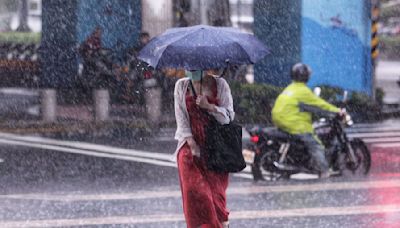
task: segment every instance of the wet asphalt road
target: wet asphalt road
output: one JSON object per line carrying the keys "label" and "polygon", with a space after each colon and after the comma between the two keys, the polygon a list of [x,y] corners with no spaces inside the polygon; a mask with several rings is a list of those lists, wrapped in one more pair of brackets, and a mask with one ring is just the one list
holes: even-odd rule
{"label": "wet asphalt road", "polygon": [[[183,218],[177,171],[172,162],[167,162],[168,155],[174,151],[176,144],[172,141],[158,139],[138,141],[128,139],[98,139],[96,144],[72,143],[61,140],[55,141],[34,137],[22,138],[0,135],[0,180],[0,227],[186,227]],[[382,142],[375,141],[380,135],[374,135],[369,145],[372,152],[372,168],[369,176],[341,176],[324,181],[312,179],[293,179],[288,181],[266,182],[254,183],[248,173],[231,176],[228,192],[228,206],[231,211],[231,227],[400,227],[400,145],[397,141],[398,131],[392,130],[381,135]],[[101,151],[114,152],[104,156]],[[126,151],[115,147],[132,148]],[[159,158],[151,158],[151,154],[156,154]],[[126,153],[137,154],[128,157]],[[373,128],[372,132],[380,130]],[[98,145],[111,145],[106,147]]]}

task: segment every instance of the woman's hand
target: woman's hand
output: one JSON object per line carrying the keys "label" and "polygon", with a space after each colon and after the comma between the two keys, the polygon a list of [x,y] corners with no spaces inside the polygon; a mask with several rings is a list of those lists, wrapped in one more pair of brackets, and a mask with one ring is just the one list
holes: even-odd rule
{"label": "woman's hand", "polygon": [[214,105],[209,103],[207,97],[203,95],[199,95],[196,100],[196,104],[201,108],[206,109],[210,111],[214,111],[215,108]]}
{"label": "woman's hand", "polygon": [[201,157],[200,156],[200,148],[196,142],[192,137],[188,138],[187,137],[187,142],[191,150],[193,156]]}

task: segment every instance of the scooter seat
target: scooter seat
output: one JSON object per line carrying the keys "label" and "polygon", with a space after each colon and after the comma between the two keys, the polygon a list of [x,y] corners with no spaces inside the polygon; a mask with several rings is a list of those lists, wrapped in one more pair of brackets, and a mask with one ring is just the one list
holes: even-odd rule
{"label": "scooter seat", "polygon": [[266,129],[263,129],[263,131],[266,137],[269,138],[275,139],[281,141],[301,141],[301,140],[298,136],[290,134],[276,128],[270,128]]}

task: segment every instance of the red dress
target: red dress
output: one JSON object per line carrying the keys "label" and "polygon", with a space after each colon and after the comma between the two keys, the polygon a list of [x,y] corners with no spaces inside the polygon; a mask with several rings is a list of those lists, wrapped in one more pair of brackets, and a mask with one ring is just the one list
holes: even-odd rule
{"label": "red dress", "polygon": [[[201,158],[192,155],[189,145],[187,143],[178,151],[178,170],[180,179],[183,203],[183,208],[186,221],[188,228],[202,227],[203,228],[220,228],[222,222],[228,221],[228,217],[229,213],[226,208],[226,190],[228,186],[228,173],[218,173],[207,170],[206,164],[203,158],[207,156],[204,151],[201,151]],[[205,128],[209,121],[207,117],[196,104],[194,97],[187,93],[186,96],[186,102],[187,110],[189,114],[192,132],[193,137],[201,149],[205,144]],[[213,99],[208,97],[208,102],[217,105],[217,90],[215,86]]]}

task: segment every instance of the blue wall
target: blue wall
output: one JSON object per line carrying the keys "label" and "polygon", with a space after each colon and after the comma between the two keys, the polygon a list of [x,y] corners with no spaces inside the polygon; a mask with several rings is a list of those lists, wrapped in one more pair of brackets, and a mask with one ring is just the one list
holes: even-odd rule
{"label": "blue wall", "polygon": [[326,85],[337,86],[348,90],[365,92],[371,95],[372,89],[372,85],[370,47],[370,6],[369,1],[359,0],[354,0],[350,1],[346,0],[303,0],[302,15],[302,31],[301,38],[302,42],[301,57],[302,61],[310,65],[313,70],[313,74],[308,85],[312,87],[320,85]]}
{"label": "blue wall", "polygon": [[116,52],[121,58],[128,47],[134,47],[137,43],[138,37],[141,30],[141,0],[43,0],[42,5],[42,15],[43,21],[41,51],[42,70],[41,87],[74,87],[80,79],[76,77],[78,72],[78,64],[80,60],[77,52],[77,48],[93,31],[95,27],[100,26],[103,31],[102,43],[103,47],[109,48]]}
{"label": "blue wall", "polygon": [[94,30],[98,25],[103,29],[102,44],[104,47],[112,49],[116,51],[121,55],[128,48],[136,44],[141,28],[141,0],[81,0],[79,2],[77,16],[78,16],[77,31],[77,39],[79,43],[83,42]]}
{"label": "blue wall", "polygon": [[295,63],[301,61],[310,65],[314,69],[309,85],[313,87],[319,85],[337,86],[348,90],[365,92],[371,95],[372,89],[372,82],[370,50],[370,2],[362,0],[261,0],[254,0],[254,33],[260,39],[270,48],[272,53],[263,60],[255,65],[255,81],[281,86],[285,86],[290,83],[290,67]]}

